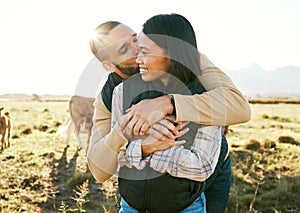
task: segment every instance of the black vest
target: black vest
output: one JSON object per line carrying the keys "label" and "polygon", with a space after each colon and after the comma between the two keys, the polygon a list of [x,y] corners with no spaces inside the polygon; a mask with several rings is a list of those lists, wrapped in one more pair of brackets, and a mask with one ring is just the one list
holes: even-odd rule
{"label": "black vest", "polygon": [[101,91],[101,93],[102,99],[105,105],[109,111],[111,111],[112,97],[113,91],[115,87],[123,81],[123,80],[117,73],[113,72],[108,75],[108,78]]}
{"label": "black vest", "polygon": [[[121,195],[129,205],[141,212],[159,212],[168,213],[179,212],[193,203],[200,195],[213,181],[222,164],[228,148],[226,139],[223,134],[222,141],[221,151],[215,171],[206,181],[200,182],[183,178],[173,177],[167,173],[163,174],[155,171],[147,165],[143,170],[138,170],[134,168],[121,167],[119,175],[119,190]],[[190,94],[199,94],[205,91],[202,85],[197,80],[186,86],[181,83],[175,78],[170,80],[172,83],[165,87],[160,80],[149,82],[144,82],[138,74],[124,81],[123,90],[123,110],[125,110],[134,104],[144,99],[158,97],[165,94],[175,93],[187,95]],[[111,72],[102,92],[102,99],[110,111],[111,109],[112,90],[123,80],[116,77],[117,74]],[[189,123],[190,132],[184,136],[186,141],[185,148],[189,149],[193,142],[199,124]]]}

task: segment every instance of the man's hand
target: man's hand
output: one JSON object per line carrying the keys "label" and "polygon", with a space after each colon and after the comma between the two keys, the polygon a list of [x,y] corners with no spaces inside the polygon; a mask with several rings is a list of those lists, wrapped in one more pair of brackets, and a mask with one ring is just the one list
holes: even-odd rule
{"label": "man's hand", "polygon": [[[180,135],[179,134],[179,130],[186,126],[189,122],[182,122],[174,123],[174,119],[170,116],[167,116],[151,126],[148,130],[146,134],[152,135],[154,137],[158,140],[164,140],[169,139],[174,140],[176,136]],[[137,139],[144,138],[145,138],[145,135],[135,135],[132,131],[132,127],[130,123],[130,119],[128,119],[132,116],[129,112],[128,114],[122,116],[120,120],[119,121],[119,125],[121,126],[121,130],[124,136],[130,141]]]}
{"label": "man's hand", "polygon": [[[128,116],[128,120],[127,124],[129,128],[132,128],[131,133],[132,131],[134,135],[142,135],[146,134],[149,129],[153,124],[158,122],[168,114],[171,114],[173,110],[173,107],[170,101],[170,96],[166,95],[153,99],[146,99],[141,101],[137,104],[130,107],[127,111],[130,116]],[[125,126],[121,126],[122,130]]]}
{"label": "man's hand", "polygon": [[145,136],[135,135],[134,135],[132,131],[132,127],[129,123],[130,119],[132,118],[132,114],[129,113],[124,115],[118,120],[118,123],[120,127],[121,131],[125,138],[127,138],[128,141],[132,141],[143,137]]}

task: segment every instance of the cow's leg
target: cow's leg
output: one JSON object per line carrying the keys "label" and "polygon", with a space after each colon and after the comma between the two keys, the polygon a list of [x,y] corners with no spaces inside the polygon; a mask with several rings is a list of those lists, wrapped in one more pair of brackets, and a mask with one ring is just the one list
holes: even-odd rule
{"label": "cow's leg", "polygon": [[79,122],[74,123],[75,125],[75,133],[78,145],[78,149],[81,149],[82,147],[82,143],[80,137],[80,129],[81,123]]}
{"label": "cow's leg", "polygon": [[2,136],[1,142],[0,153],[2,153],[3,149],[3,138]]}
{"label": "cow's leg", "polygon": [[8,147],[7,146],[5,139],[7,129],[6,128],[3,135],[3,139],[4,149]]}
{"label": "cow's leg", "polygon": [[93,126],[89,127],[88,132],[87,144],[86,151],[88,151],[90,140],[92,127]]}
{"label": "cow's leg", "polygon": [[2,152],[4,150],[5,146],[5,130],[2,134],[1,144],[1,148],[0,152]]}
{"label": "cow's leg", "polygon": [[6,147],[10,147],[10,138],[11,132],[10,134],[11,128],[10,124],[7,130],[7,135],[8,133],[7,137],[8,145],[7,143],[8,146]]}
{"label": "cow's leg", "polygon": [[1,116],[1,111],[3,108],[4,107],[0,108],[0,133],[2,137],[1,140],[0,154],[4,149],[4,147],[5,143],[4,145],[4,140],[6,128],[6,124],[3,116]]}
{"label": "cow's leg", "polygon": [[72,131],[73,133],[74,127],[74,123],[71,118],[70,118],[67,124],[67,130],[66,145],[67,149],[70,145],[69,144]]}

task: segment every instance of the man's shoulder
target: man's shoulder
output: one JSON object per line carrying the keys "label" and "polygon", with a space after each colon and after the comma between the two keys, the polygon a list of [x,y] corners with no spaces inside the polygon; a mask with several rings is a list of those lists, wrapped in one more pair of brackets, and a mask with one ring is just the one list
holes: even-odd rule
{"label": "man's shoulder", "polygon": [[205,54],[201,53],[199,53],[200,55],[200,68],[203,69],[210,67],[215,67],[215,66],[208,58]]}
{"label": "man's shoulder", "polygon": [[116,86],[118,86],[123,80],[119,75],[113,72],[114,73],[110,73],[107,78],[106,82],[104,83],[102,89],[101,87],[101,91],[102,95],[104,93],[112,94],[112,92]]}
{"label": "man's shoulder", "polygon": [[114,72],[109,74],[107,80],[102,88],[101,93],[102,99],[105,105],[109,111],[111,111],[111,107],[112,95],[115,88],[115,87],[119,85],[123,80],[119,75]]}

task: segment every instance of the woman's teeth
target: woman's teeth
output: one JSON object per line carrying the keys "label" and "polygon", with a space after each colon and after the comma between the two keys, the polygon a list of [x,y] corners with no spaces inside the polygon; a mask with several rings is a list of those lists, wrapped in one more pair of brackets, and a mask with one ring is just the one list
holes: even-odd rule
{"label": "woman's teeth", "polygon": [[140,68],[140,73],[144,73],[148,71],[148,69],[144,68]]}

